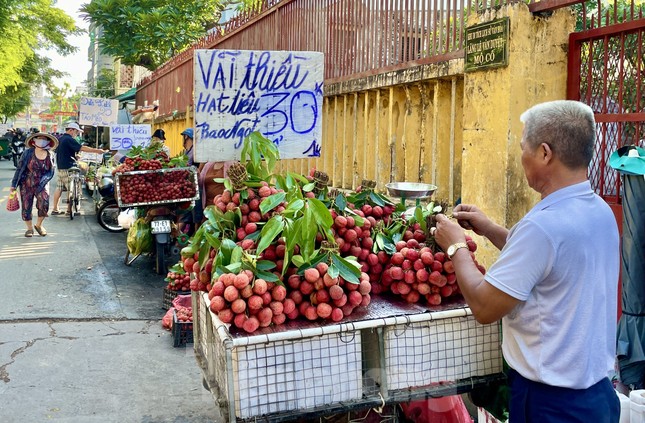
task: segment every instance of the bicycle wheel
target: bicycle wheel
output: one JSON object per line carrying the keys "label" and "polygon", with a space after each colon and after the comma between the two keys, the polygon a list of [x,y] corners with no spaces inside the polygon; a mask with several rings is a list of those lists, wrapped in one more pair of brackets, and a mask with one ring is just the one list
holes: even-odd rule
{"label": "bicycle wheel", "polygon": [[71,177],[69,181],[68,202],[68,208],[69,212],[70,220],[74,220],[74,206],[77,182],[75,178]]}
{"label": "bicycle wheel", "polygon": [[80,208],[81,204],[80,204],[82,196],[82,184],[80,180],[76,178],[75,191],[73,209],[74,213],[76,214],[80,214]]}

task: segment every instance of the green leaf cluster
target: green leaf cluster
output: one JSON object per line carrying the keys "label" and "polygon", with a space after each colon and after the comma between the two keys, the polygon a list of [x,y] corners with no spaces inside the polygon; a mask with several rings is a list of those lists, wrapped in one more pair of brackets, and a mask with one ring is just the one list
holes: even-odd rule
{"label": "green leaf cluster", "polygon": [[[142,66],[150,70],[154,70],[183,50],[187,48],[206,35],[209,30],[217,26],[223,10],[232,5],[236,5],[243,9],[247,9],[255,3],[250,0],[187,0],[183,1],[169,0],[92,0],[82,5],[83,18],[92,23],[94,28],[102,28],[100,47],[105,54],[120,58],[123,64]],[[94,40],[96,29],[92,29],[90,36]]]}
{"label": "green leaf cluster", "polygon": [[[313,191],[314,185],[307,177],[296,173],[274,174],[274,170],[279,158],[278,148],[269,140],[256,131],[245,139],[241,155],[241,163],[245,166],[247,173],[246,185],[255,188],[272,183],[280,191],[263,199],[260,203],[260,214],[272,215],[267,222],[257,222],[258,230],[244,238],[255,241],[256,248],[254,252],[244,251],[232,241],[238,236],[236,230],[241,226],[242,216],[239,208],[224,212],[214,206],[208,206],[204,211],[206,220],[191,239],[189,246],[182,250],[182,255],[189,256],[199,252],[200,263],[202,267],[211,249],[219,250],[213,272],[237,272],[242,269],[249,269],[257,276],[269,281],[276,281],[277,277],[271,272],[270,262],[263,262],[257,258],[271,245],[282,239],[285,245],[282,276],[290,266],[296,266],[302,271],[321,262],[328,264],[332,277],[339,276],[352,283],[359,283],[360,267],[355,258],[344,258],[339,255],[331,228],[334,223],[330,208],[335,207],[342,214],[352,214],[358,226],[363,226],[363,219],[350,209],[346,198],[341,193],[334,199],[330,199],[323,194],[318,198],[310,198],[308,193]],[[234,192],[229,178],[216,180],[225,184],[227,190]],[[239,194],[242,201],[248,198],[248,190],[242,190]],[[284,209],[277,209],[285,203]]]}
{"label": "green leaf cluster", "polygon": [[0,70],[0,117],[5,121],[30,106],[29,94],[32,87],[38,85],[52,86],[52,78],[63,76],[61,72],[52,69],[50,60],[37,54],[36,51],[53,49],[65,56],[75,52],[76,48],[67,41],[67,37],[83,32],[74,24],[74,19],[55,6],[56,0],[0,0]]}

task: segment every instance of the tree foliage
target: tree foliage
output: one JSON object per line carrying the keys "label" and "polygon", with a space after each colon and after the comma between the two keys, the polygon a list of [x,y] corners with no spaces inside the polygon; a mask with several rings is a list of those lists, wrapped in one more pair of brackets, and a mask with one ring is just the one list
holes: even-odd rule
{"label": "tree foliage", "polygon": [[109,98],[116,94],[115,86],[117,81],[116,74],[113,69],[101,69],[95,81],[95,86],[90,88],[88,92],[88,96],[92,97],[96,97]]}
{"label": "tree foliage", "polygon": [[5,118],[12,117],[29,106],[29,95],[31,87],[40,84],[51,85],[52,78],[63,76],[61,72],[52,69],[50,60],[37,54],[35,51],[52,49],[65,56],[75,52],[76,48],[67,41],[67,37],[83,32],[74,24],[74,19],[55,6],[55,0],[0,0],[0,70],[0,117]]}
{"label": "tree foliage", "polygon": [[222,12],[228,7],[236,7],[246,9],[257,6],[259,0],[140,0],[136,2],[125,0],[92,0],[82,6],[83,18],[103,30],[99,43],[102,52],[120,59],[124,65],[138,65],[153,71],[178,53],[187,48],[205,35],[211,29],[216,27]]}

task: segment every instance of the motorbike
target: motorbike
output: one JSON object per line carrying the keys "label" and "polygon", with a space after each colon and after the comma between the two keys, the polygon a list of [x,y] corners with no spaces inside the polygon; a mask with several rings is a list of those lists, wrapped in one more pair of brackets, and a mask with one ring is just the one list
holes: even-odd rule
{"label": "motorbike", "polygon": [[[178,234],[175,223],[176,219],[176,207],[171,205],[159,205],[142,207],[145,211],[146,219],[150,222],[151,232],[155,240],[155,269],[158,274],[163,275],[167,273],[166,257],[179,254],[179,249],[175,242]],[[128,208],[120,208],[115,197],[113,179],[111,175],[103,175],[98,184],[98,193],[100,197],[96,204],[96,211],[97,221],[101,227],[110,232],[118,233],[127,230],[120,225],[118,218],[121,212]],[[125,265],[130,265],[138,256],[129,259],[126,255]]]}
{"label": "motorbike", "polygon": [[158,275],[166,275],[167,269],[166,256],[175,256],[179,254],[179,249],[176,243],[176,239],[178,235],[178,231],[175,224],[176,218],[176,213],[174,207],[164,206],[153,206],[147,210],[147,218],[150,219],[151,232],[155,239],[155,270]]}
{"label": "motorbike", "polygon": [[[145,221],[150,224],[150,230],[151,234],[154,238],[154,249],[150,252],[155,258],[155,272],[160,275],[166,275],[168,270],[167,262],[169,257],[173,257],[179,255],[179,248],[177,241],[179,234],[175,221],[177,216],[176,209],[173,205],[151,205],[153,206],[137,207],[140,213],[145,213]],[[130,253],[128,249],[125,256],[124,263],[129,266],[142,254],[138,254],[130,258]]]}
{"label": "motorbike", "polygon": [[18,168],[18,162],[21,156],[25,149],[25,142],[26,138],[20,135],[15,135],[11,142],[11,151],[14,168]]}

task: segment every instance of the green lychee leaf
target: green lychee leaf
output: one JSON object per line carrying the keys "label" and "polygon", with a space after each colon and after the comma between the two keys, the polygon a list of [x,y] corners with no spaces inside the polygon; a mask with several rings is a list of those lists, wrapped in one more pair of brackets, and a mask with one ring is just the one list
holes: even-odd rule
{"label": "green lychee leaf", "polygon": [[274,274],[270,272],[258,269],[259,270],[256,270],[254,274],[258,277],[267,281],[268,282],[275,282],[279,281],[279,278]]}
{"label": "green lychee leaf", "polygon": [[334,200],[335,205],[337,206],[338,210],[342,210],[340,211],[346,210],[347,206],[347,200],[345,196],[341,193],[339,193]]}
{"label": "green lychee leaf", "polygon": [[235,262],[223,267],[230,273],[236,273],[236,275],[240,271],[242,266],[241,262]]}
{"label": "green lychee leaf", "polygon": [[308,199],[309,206],[312,210],[316,223],[326,229],[331,227],[333,225],[333,221],[332,216],[329,210],[320,200],[314,199]]}
{"label": "green lychee leaf", "polygon": [[373,204],[377,205],[382,207],[386,205],[386,204],[381,197],[372,191],[370,191],[369,196],[370,199]]}
{"label": "green lychee leaf", "polygon": [[285,201],[286,195],[284,192],[280,192],[265,198],[260,204],[260,211],[263,215],[272,210]]}
{"label": "green lychee leaf", "polygon": [[360,283],[360,278],[359,280],[361,274],[360,269],[350,262],[342,257],[336,254],[332,254],[331,257],[332,265],[329,267],[333,267],[337,268],[340,276],[341,277],[348,282],[356,284]]}
{"label": "green lychee leaf", "polygon": [[[294,255],[291,260],[291,264],[292,263],[298,268],[302,267],[304,263],[304,260],[301,255]],[[285,267],[286,269],[286,266]]]}
{"label": "green lychee leaf", "polygon": [[256,264],[256,269],[260,270],[264,270],[266,271],[274,269],[277,266],[276,263],[268,260],[258,260]]}
{"label": "green lychee leaf", "polygon": [[284,221],[282,217],[278,215],[276,215],[269,220],[263,227],[260,234],[260,240],[257,247],[257,254],[259,255],[273,242],[275,238],[283,232],[284,226]]}

